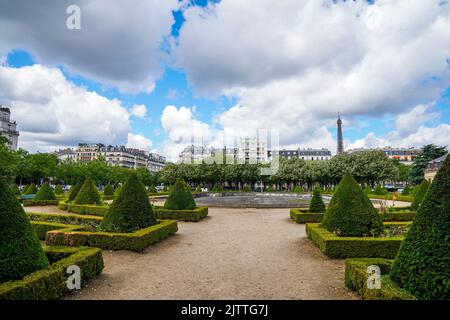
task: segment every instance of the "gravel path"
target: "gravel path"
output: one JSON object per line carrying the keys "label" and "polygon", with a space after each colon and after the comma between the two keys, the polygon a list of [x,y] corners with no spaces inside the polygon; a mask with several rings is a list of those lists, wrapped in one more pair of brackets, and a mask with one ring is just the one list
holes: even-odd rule
{"label": "gravel path", "polygon": [[85,289],[68,297],[68,299],[356,299],[355,295],[348,291],[344,286],[344,260],[334,260],[326,257],[306,238],[304,226],[293,223],[288,218],[288,209],[237,209],[211,208],[208,217],[199,223],[179,223],[179,230],[177,234],[149,248],[143,253],[135,253],[127,251],[103,252],[105,267],[103,274],[89,283]]}

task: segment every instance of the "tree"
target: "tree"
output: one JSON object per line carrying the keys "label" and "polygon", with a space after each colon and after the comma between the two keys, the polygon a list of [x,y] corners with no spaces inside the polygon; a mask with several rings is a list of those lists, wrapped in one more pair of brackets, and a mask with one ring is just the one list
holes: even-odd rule
{"label": "tree", "polygon": [[419,186],[415,194],[413,201],[411,205],[411,210],[415,211],[419,208],[421,204],[424,199],[427,192],[430,184],[429,183],[425,178]]}
{"label": "tree", "polygon": [[16,184],[13,184],[11,188],[11,189],[15,195],[19,195],[20,197],[21,193],[21,192],[19,188]]}
{"label": "tree", "polygon": [[326,208],[321,195],[319,187],[315,187],[313,193],[312,199],[311,199],[309,207],[309,211],[312,213],[320,213],[325,212]]}
{"label": "tree", "polygon": [[164,207],[165,209],[176,210],[191,210],[196,208],[196,204],[191,192],[190,187],[186,185],[185,181],[178,179],[172,187],[169,195],[165,202]]}
{"label": "tree", "polygon": [[409,185],[405,186],[401,193],[402,196],[408,196],[410,194],[411,190],[409,186],[407,186]]}
{"label": "tree", "polygon": [[109,232],[133,232],[137,230],[149,227],[156,224],[157,220],[149,200],[144,186],[135,173],[132,173],[122,187],[120,193],[115,199],[111,205],[106,215],[99,226],[101,230]]}
{"label": "tree", "polygon": [[384,195],[385,193],[384,189],[381,185],[377,185],[374,191],[374,194],[377,195]]}
{"label": "tree", "polygon": [[36,194],[34,198],[34,200],[40,201],[47,200],[56,200],[56,197],[53,190],[50,186],[48,182],[44,183]]}
{"label": "tree", "polygon": [[378,213],[355,179],[348,173],[346,173],[339,184],[337,189],[330,202],[324,216],[322,226],[328,230],[336,233],[340,236],[354,236],[358,237],[365,236],[378,235],[383,231],[384,227],[381,219]]}
{"label": "tree", "polygon": [[100,195],[96,187],[92,181],[90,177],[88,177],[83,184],[83,185],[74,200],[75,205],[76,204],[93,205],[99,205],[102,203]]}
{"label": "tree", "polygon": [[415,158],[411,168],[411,180],[412,184],[419,184],[424,178],[424,173],[426,166],[428,162],[442,156],[447,153],[446,147],[442,146],[437,146],[430,144],[425,146],[421,149],[421,153]]}
{"label": "tree", "polygon": [[15,177],[18,169],[17,166],[18,161],[18,157],[16,153],[8,148],[7,144],[7,140],[4,136],[0,134],[0,177],[8,181],[8,182],[12,182],[14,177]]}
{"label": "tree", "polygon": [[83,185],[83,181],[81,180],[79,180],[76,184],[72,186],[69,192],[68,201],[70,202],[74,201],[80,190]]}
{"label": "tree", "polygon": [[111,184],[109,184],[105,186],[103,194],[106,196],[113,196],[114,194],[114,189]]}
{"label": "tree", "polygon": [[367,196],[368,195],[372,194],[372,190],[367,184],[364,190],[364,192]]}
{"label": "tree", "polygon": [[24,211],[13,192],[9,189],[5,181],[0,178],[0,283],[9,281],[22,279],[23,277],[36,271],[44,268],[49,265],[49,261],[44,253],[39,240]]}
{"label": "tree", "polygon": [[450,157],[448,156],[436,175],[422,204],[415,215],[411,226],[401,246],[390,273],[392,280],[419,299],[445,300],[450,299],[450,274],[449,270],[450,262],[449,246],[450,232]]}
{"label": "tree", "polygon": [[152,184],[151,184],[148,191],[150,194],[156,194],[157,192],[157,191],[154,185]]}

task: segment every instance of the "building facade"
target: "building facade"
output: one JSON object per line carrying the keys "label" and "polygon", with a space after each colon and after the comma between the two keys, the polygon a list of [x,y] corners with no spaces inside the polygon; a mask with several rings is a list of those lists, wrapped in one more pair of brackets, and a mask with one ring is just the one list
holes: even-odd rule
{"label": "building facade", "polygon": [[388,158],[397,160],[401,163],[406,164],[412,164],[415,158],[420,154],[421,150],[414,148],[401,148],[386,147],[382,148],[373,148],[375,149],[368,148],[364,148],[354,149],[347,151],[350,153],[361,152],[374,151],[376,150],[384,152]]}
{"label": "building facade", "polygon": [[111,166],[117,166],[125,168],[135,169],[140,168],[147,168],[148,162],[148,156],[145,151],[137,149],[131,148],[127,148],[124,146],[113,146],[109,145],[100,147],[98,151],[98,156],[101,156],[105,158],[107,164]]}
{"label": "building facade", "polygon": [[59,161],[68,161],[77,162],[77,152],[74,150],[70,148],[65,148],[67,149],[61,149],[55,152],[56,155]]}
{"label": "building facade", "polygon": [[425,175],[425,179],[426,179],[430,182],[432,182],[435,176],[440,168],[443,164],[446,158],[449,154],[448,153],[444,155],[427,163],[424,175]]}
{"label": "building facade", "polygon": [[[332,155],[330,150],[326,149],[313,149],[309,148],[307,149],[303,149],[297,148],[299,149],[293,149],[285,150],[287,149],[279,150],[278,153],[280,158],[291,159],[299,158],[300,159],[314,161],[320,161],[327,160],[331,159]],[[268,155],[269,160],[272,160],[275,151],[269,150]]]}
{"label": "building facade", "polygon": [[10,117],[11,112],[9,108],[0,105],[0,134],[6,137],[8,147],[13,150],[17,150],[18,146],[18,142],[19,132],[16,128],[17,124],[16,122],[11,120]]}
{"label": "building facade", "polygon": [[157,172],[161,171],[164,167],[166,162],[166,158],[156,153],[150,153],[148,157],[148,162],[147,167],[149,171],[154,173]]}
{"label": "building facade", "polygon": [[86,143],[80,143],[77,149],[77,162],[81,163],[86,164],[98,158],[98,153],[100,148],[105,146],[103,144],[97,143],[92,144]]}
{"label": "building facade", "polygon": [[246,162],[253,163],[265,162],[268,161],[267,153],[266,148],[266,143],[262,141],[255,137],[243,137],[245,138],[240,138],[238,150],[238,159]]}

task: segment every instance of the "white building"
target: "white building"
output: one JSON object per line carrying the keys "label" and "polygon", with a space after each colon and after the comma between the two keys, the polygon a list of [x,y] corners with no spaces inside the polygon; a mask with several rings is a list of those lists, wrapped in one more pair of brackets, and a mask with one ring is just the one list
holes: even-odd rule
{"label": "white building", "polygon": [[0,106],[0,134],[6,137],[7,141],[8,147],[13,150],[17,150],[18,144],[19,131],[15,130],[17,125],[15,121],[11,121],[10,116],[10,109],[1,105]]}
{"label": "white building", "polygon": [[241,160],[245,160],[245,162],[255,163],[264,162],[268,160],[266,149],[266,143],[262,141],[255,137],[246,137],[240,139],[238,151],[238,158]]}
{"label": "white building", "polygon": [[56,156],[57,156],[58,160],[63,161],[68,161],[77,162],[77,152],[74,150],[70,148],[65,148],[67,149],[61,149],[55,152]]}
{"label": "white building", "polygon": [[192,145],[185,147],[182,151],[179,156],[179,162],[189,164],[197,164],[202,163],[202,161],[206,158],[211,156],[211,150],[202,146],[199,146]]}
{"label": "white building", "polygon": [[145,151],[137,149],[131,148],[127,148],[124,146],[103,146],[98,149],[98,156],[101,156],[105,158],[107,164],[111,166],[118,166],[126,168],[135,168],[133,169],[142,168],[147,168],[148,161],[148,157]]}
{"label": "white building", "polygon": [[[327,160],[331,159],[332,155],[330,150],[324,148],[320,149],[313,149],[309,148],[307,149],[303,149],[297,148],[299,149],[288,149],[290,150],[283,149],[278,151],[279,157],[287,159],[297,158],[305,160],[316,161],[320,161]],[[275,151],[269,150],[268,155],[269,159],[272,159]]]}
{"label": "white building", "polygon": [[156,153],[150,153],[148,159],[147,167],[150,172],[157,172],[161,171],[164,167],[166,162],[166,158]]}
{"label": "white building", "polygon": [[422,150],[411,147],[412,148],[401,148],[385,147],[383,148],[377,148],[373,149],[367,148],[363,148],[348,150],[347,152],[351,153],[360,152],[374,151],[375,150],[382,151],[391,159],[397,160],[401,163],[406,164],[412,164],[416,156],[418,156]]}

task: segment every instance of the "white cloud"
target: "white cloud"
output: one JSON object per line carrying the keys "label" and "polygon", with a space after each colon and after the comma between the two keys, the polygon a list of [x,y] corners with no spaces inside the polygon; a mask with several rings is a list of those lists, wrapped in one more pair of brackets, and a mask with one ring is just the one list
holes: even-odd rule
{"label": "white cloud", "polygon": [[396,120],[396,125],[397,131],[400,136],[404,136],[412,133],[416,131],[422,125],[431,120],[437,119],[439,115],[437,112],[428,112],[434,105],[434,103],[424,105],[419,105],[413,108],[409,111],[405,113],[399,114]]}
{"label": "white cloud", "polygon": [[[91,1],[87,0],[59,1],[45,0],[39,1],[15,0],[15,1],[0,1],[0,57],[15,48],[24,49],[31,52],[38,62],[47,65],[64,65],[69,71],[120,89],[127,92],[153,91],[155,80],[163,73],[162,60],[166,58],[161,49],[165,37],[170,35],[171,27],[174,22],[172,11],[177,9],[179,5],[177,0],[158,0],[138,1],[104,0]],[[81,12],[81,30],[67,30],[66,25],[67,14],[66,9],[69,4],[79,5]]]}
{"label": "white cloud", "polygon": [[[216,117],[217,124],[227,134],[265,129],[280,129],[281,144],[316,144],[331,147],[330,135],[323,128],[335,128],[336,115],[340,111],[348,121],[353,121],[355,116],[366,115],[376,118],[385,114],[404,115],[397,122],[397,138],[388,140],[402,142],[399,136],[413,138],[412,134],[425,128],[424,123],[435,118],[426,103],[437,99],[450,85],[450,69],[446,61],[450,56],[450,8],[448,2],[415,0],[377,0],[373,6],[364,1],[348,2],[280,0],[275,7],[270,0],[227,0],[204,8],[190,7],[184,11],[186,20],[174,49],[177,64],[186,70],[189,82],[203,95],[224,95],[237,97],[238,104]],[[416,117],[417,123],[408,125],[406,117]],[[419,106],[411,111],[407,111],[412,106]]]}
{"label": "white cloud", "polygon": [[145,105],[141,104],[135,104],[132,108],[130,114],[131,112],[131,115],[142,119],[145,118],[145,117],[147,113],[147,109]]}
{"label": "white cloud", "polygon": [[131,133],[128,133],[128,140],[126,146],[130,148],[136,148],[142,150],[144,150],[150,152],[151,150],[152,145],[152,141],[149,139],[141,135],[135,135]]}
{"label": "white cloud", "polygon": [[27,150],[34,151],[51,151],[60,146],[72,146],[82,142],[101,142],[107,144],[124,144],[127,140],[130,129],[129,114],[126,108],[116,99],[111,100],[73,84],[65,79],[61,71],[55,68],[49,68],[39,65],[18,68],[0,67],[0,101],[5,104],[11,106],[11,118],[17,121],[20,132],[19,145]]}

